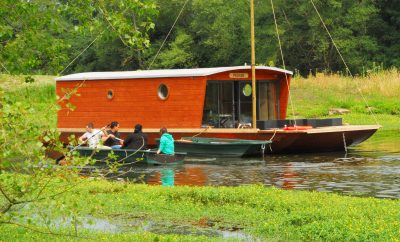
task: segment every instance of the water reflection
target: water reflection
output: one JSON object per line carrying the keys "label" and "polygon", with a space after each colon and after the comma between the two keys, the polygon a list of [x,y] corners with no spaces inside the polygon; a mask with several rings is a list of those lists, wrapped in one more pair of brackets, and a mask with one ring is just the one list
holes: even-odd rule
{"label": "water reflection", "polygon": [[[373,151],[370,146],[360,146],[350,149],[348,154],[340,153],[309,154],[295,155],[278,155],[266,156],[264,160],[257,158],[238,159],[230,158],[187,158],[184,165],[172,166],[146,166],[136,167],[126,174],[130,179],[150,184],[168,186],[180,186],[184,185],[195,186],[234,186],[250,184],[261,184],[270,185],[286,189],[297,189],[312,190],[362,196],[370,196],[390,198],[400,198],[400,141],[389,142],[389,149],[384,149],[384,144],[378,144],[382,149]],[[394,143],[399,145],[393,147]],[[377,147],[376,142],[373,147]]]}
{"label": "water reflection", "polygon": [[174,186],[174,182],[175,174],[174,170],[170,168],[163,168],[161,171],[161,182],[162,186]]}

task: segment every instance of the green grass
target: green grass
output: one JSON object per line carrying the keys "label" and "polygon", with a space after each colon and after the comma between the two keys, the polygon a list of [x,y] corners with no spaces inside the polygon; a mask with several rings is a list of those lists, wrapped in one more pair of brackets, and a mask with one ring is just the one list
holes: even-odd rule
{"label": "green grass", "polygon": [[0,75],[0,86],[5,92],[6,101],[13,104],[20,102],[26,102],[30,104],[35,114],[31,117],[38,122],[43,123],[43,126],[56,128],[57,112],[55,89],[55,82],[53,76],[32,76],[36,80],[32,83],[24,83],[24,76],[18,76]]}
{"label": "green grass", "polygon": [[[349,197],[324,193],[300,191],[287,191],[259,186],[242,186],[233,188],[221,187],[167,187],[140,185],[101,181],[84,181],[71,192],[59,197],[56,202],[71,206],[83,216],[102,218],[125,227],[134,220],[145,220],[172,226],[186,225],[195,229],[205,227],[204,221],[210,221],[211,229],[224,230],[242,228],[246,234],[262,240],[283,241],[293,240],[318,241],[393,241],[400,237],[400,200]],[[327,113],[330,108],[350,108],[350,113],[331,117],[342,117],[345,124],[376,124],[374,116],[370,115],[361,97],[354,92],[356,85],[349,79],[336,76],[316,76],[318,77],[293,81],[292,95],[296,116],[303,117],[330,117]],[[377,122],[384,127],[365,144],[374,145],[382,140],[389,142],[400,135],[400,122],[398,94],[398,82],[395,74],[391,72],[375,77],[355,79],[359,83],[366,82],[365,95],[375,114]],[[35,77],[35,83],[25,83],[23,77],[12,77],[0,74],[0,85],[6,92],[6,101],[11,103],[29,102],[34,110],[32,117],[37,122],[43,122],[49,127],[56,127],[56,108],[48,108],[55,100],[53,77]],[[82,236],[89,237],[95,240],[146,241],[187,241],[222,240],[222,238],[207,238],[195,235],[161,234],[145,232],[114,234],[97,231],[80,231]],[[0,225],[0,241],[48,241],[57,240],[63,241],[76,240],[71,237],[60,237],[33,232],[26,228],[10,225]],[[22,211],[26,217],[33,217],[37,211],[44,211],[54,219],[63,216],[69,216],[61,211],[52,211],[50,206],[44,207],[43,203],[32,204],[32,209]],[[73,228],[53,228],[57,233],[73,233]],[[386,79],[390,80],[390,85],[381,83]],[[43,232],[47,229],[39,226]],[[287,113],[291,113],[290,105]]]}
{"label": "green grass", "polygon": [[[383,126],[383,129],[400,129],[400,100],[398,96],[400,93],[400,77],[397,73],[397,70],[389,70],[366,77],[360,77],[353,79],[336,75],[328,75],[318,74],[314,77],[302,78],[294,78],[292,82],[291,92],[293,106],[289,102],[288,111],[288,118],[293,118],[293,110],[297,118],[319,118],[342,117],[344,123],[355,124],[379,124]],[[40,114],[39,117],[43,117],[43,122],[49,122],[49,126],[55,127],[56,123],[56,109],[50,110],[46,107],[55,101],[55,82],[53,76],[32,76],[35,80],[34,83],[24,83],[24,76],[18,76],[0,75],[0,86],[6,90],[12,100],[19,101],[26,101],[32,103]],[[350,110],[349,114],[329,116],[328,113],[331,108],[345,108]],[[372,111],[373,115],[369,112],[368,105]]]}
{"label": "green grass", "polygon": [[[374,73],[369,76],[352,78],[338,75],[327,75],[319,73],[315,76],[311,76],[307,78],[298,77],[293,79],[291,89],[292,101],[288,107],[288,114],[289,118],[293,118],[293,111],[296,118],[319,118],[342,117],[344,123],[353,124],[379,124],[383,126],[383,130],[400,130],[400,100],[398,97],[400,93],[400,76],[395,68],[391,70]],[[349,113],[342,115],[337,115],[329,116],[329,110],[333,108],[341,108],[348,109]]]}
{"label": "green grass", "polygon": [[[263,240],[282,241],[349,241],[392,241],[400,237],[400,200],[395,200],[368,198],[349,197],[328,193],[297,191],[289,191],[259,186],[221,187],[168,187],[130,184],[117,182],[101,181],[85,181],[71,193],[66,194],[57,201],[67,204],[75,204],[82,214],[86,214],[93,217],[106,219],[113,223],[127,226],[134,221],[150,221],[172,226],[179,226],[186,225],[195,228],[204,228],[204,221],[209,221],[212,229],[227,230],[240,227],[250,237]],[[178,241],[204,240],[204,236],[168,235],[159,236],[153,233],[123,234],[115,234],[85,231],[82,235],[100,239],[134,240],[144,235],[145,240]],[[29,230],[14,226],[0,226],[0,239],[6,241],[14,238],[30,240],[51,240],[50,236],[33,233]],[[61,232],[72,232],[71,228],[64,228]],[[37,209],[50,210],[39,205]],[[211,238],[216,241],[223,238]]]}

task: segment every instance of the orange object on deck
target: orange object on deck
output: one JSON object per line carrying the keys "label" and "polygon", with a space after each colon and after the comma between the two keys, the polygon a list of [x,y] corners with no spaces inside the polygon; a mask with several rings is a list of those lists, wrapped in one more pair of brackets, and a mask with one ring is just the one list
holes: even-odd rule
{"label": "orange object on deck", "polygon": [[314,128],[311,126],[287,126],[289,127],[285,127],[282,129],[288,131],[299,130],[306,130]]}

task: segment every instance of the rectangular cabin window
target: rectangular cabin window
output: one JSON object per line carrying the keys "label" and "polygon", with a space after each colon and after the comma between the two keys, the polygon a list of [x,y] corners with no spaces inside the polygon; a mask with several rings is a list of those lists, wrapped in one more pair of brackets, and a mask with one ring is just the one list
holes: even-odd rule
{"label": "rectangular cabin window", "polygon": [[[208,81],[206,89],[206,94],[202,122],[203,126],[210,126],[218,128],[234,128],[241,124],[252,123],[252,108],[251,81],[237,80],[239,81]],[[278,86],[276,81],[257,81],[257,120],[264,120],[275,119],[278,117],[279,109],[279,93]]]}
{"label": "rectangular cabin window", "polygon": [[235,120],[234,113],[234,103],[235,105],[234,96],[234,87],[233,82],[229,81],[211,81],[207,83],[205,101],[203,113],[203,119],[202,123],[206,126],[211,126],[219,128],[223,127],[227,128],[228,127],[232,128],[235,126],[233,121]]}

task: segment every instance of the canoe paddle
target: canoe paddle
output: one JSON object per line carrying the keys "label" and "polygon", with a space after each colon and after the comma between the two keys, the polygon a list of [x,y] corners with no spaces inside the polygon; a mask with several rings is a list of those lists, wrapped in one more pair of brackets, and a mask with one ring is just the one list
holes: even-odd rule
{"label": "canoe paddle", "polygon": [[103,129],[110,126],[110,124],[107,125],[102,128],[97,132],[93,135],[87,139],[82,143],[76,146],[65,154],[61,155],[60,157],[56,159],[56,164],[59,164],[61,160],[63,160],[66,156],[66,155],[71,153],[77,149],[78,148],[87,143],[88,141],[89,140],[94,137],[98,135],[100,132],[104,132]]}

